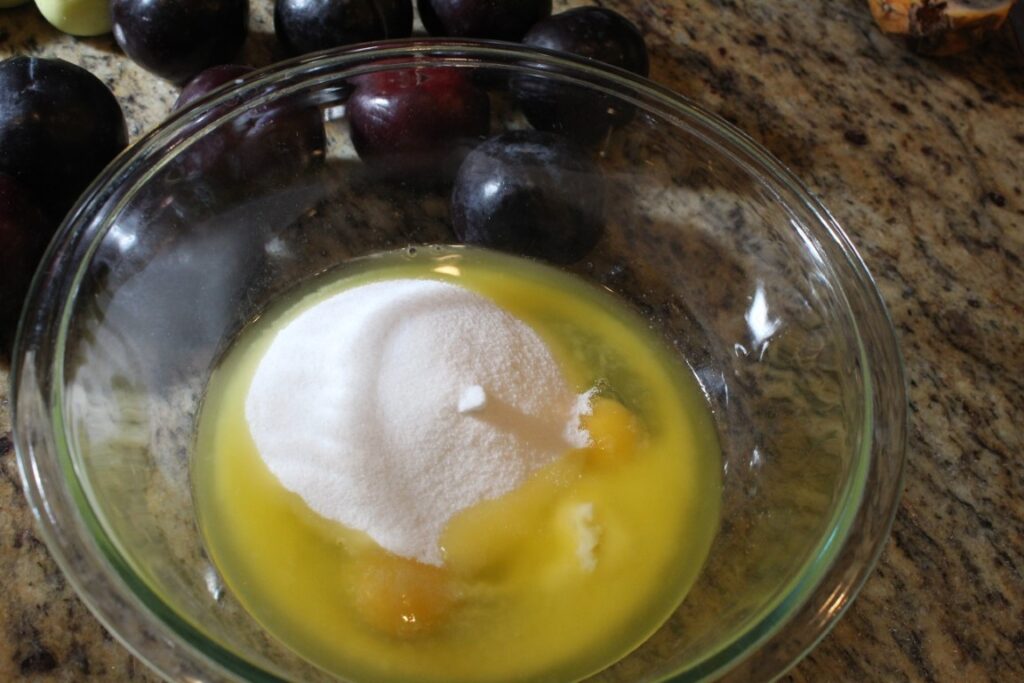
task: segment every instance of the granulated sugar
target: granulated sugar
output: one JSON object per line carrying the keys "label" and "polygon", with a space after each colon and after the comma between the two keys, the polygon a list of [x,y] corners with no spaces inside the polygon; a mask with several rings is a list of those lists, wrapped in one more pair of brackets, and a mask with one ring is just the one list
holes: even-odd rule
{"label": "granulated sugar", "polygon": [[531,328],[484,297],[456,285],[430,280],[399,279],[372,283],[341,292],[303,312],[278,333],[259,364],[246,400],[245,415],[259,454],[276,477],[320,515],[366,533],[388,551],[429,564],[444,563],[438,538],[453,515],[483,500],[499,497],[519,486],[533,472],[575,447],[587,446],[590,437],[580,426],[580,415],[589,412],[589,393],[579,396],[572,391],[546,345]]}

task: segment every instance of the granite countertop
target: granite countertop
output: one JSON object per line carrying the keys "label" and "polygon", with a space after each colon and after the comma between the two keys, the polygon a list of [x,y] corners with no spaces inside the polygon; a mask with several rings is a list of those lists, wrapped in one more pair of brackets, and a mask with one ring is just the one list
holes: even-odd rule
{"label": "granite countertop", "polygon": [[[832,633],[784,681],[1024,681],[1024,435],[1024,109],[1024,65],[1001,38],[968,56],[939,60],[917,57],[876,30],[865,0],[810,3],[802,0],[609,0],[600,3],[623,12],[642,25],[652,52],[652,79],[689,95],[746,130],[794,170],[824,200],[845,227],[877,279],[898,331],[908,372],[910,427],[906,488],[890,542],[858,600]],[[0,604],[0,681],[157,680],[95,621],[72,591],[37,536],[21,491],[11,440],[7,373],[0,369],[0,574],[5,582]],[[124,108],[133,140],[157,125],[169,110],[177,91],[123,57],[110,37],[78,39],[55,32],[30,6],[0,11],[0,58],[22,53],[61,57],[90,69],[111,87]],[[252,30],[245,57],[260,66],[275,57],[268,0],[253,0]]]}

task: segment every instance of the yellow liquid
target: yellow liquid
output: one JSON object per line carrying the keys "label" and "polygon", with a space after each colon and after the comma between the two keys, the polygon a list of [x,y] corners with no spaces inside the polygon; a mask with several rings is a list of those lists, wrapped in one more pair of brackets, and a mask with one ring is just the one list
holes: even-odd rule
{"label": "yellow liquid", "polygon": [[[608,294],[549,267],[481,250],[423,248],[368,258],[324,276],[283,300],[242,333],[211,379],[200,422],[193,475],[201,526],[211,555],[233,593],[265,628],[295,651],[326,670],[356,681],[460,683],[575,681],[600,670],[628,654],[654,632],[676,608],[698,575],[718,524],[720,454],[710,413],[696,381],[646,325]],[[586,423],[595,445],[569,453],[506,496],[477,505],[452,519],[442,539],[446,566],[434,569],[387,553],[365,535],[319,517],[275,479],[257,454],[244,417],[244,402],[254,371],[276,332],[305,309],[343,290],[375,280],[412,277],[450,280],[484,295],[532,326],[548,344],[578,393],[597,386],[601,392]]]}

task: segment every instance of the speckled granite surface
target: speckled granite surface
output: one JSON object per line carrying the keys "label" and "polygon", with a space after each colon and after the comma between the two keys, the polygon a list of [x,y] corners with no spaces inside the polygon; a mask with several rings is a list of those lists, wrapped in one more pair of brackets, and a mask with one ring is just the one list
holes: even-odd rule
{"label": "speckled granite surface", "polygon": [[[622,0],[605,3],[641,22],[653,52],[652,78],[691,96],[741,126],[790,166],[829,206],[853,238],[878,281],[898,329],[907,364],[911,414],[907,486],[891,540],[875,573],[839,627],[785,679],[791,681],[1024,681],[1024,349],[1024,67],[1001,40],[968,57],[939,61],[917,58],[876,31],[864,0],[809,3],[799,0]],[[156,680],[96,623],[72,592],[36,536],[21,493],[11,446],[6,374],[0,370],[0,618],[0,681]],[[169,109],[176,91],[126,60],[109,37],[80,40],[54,32],[30,7],[0,11],[0,57],[21,53],[59,56],[89,68],[112,87],[127,115],[133,140],[156,125]],[[253,0],[253,34],[246,49],[251,61],[262,65],[274,58],[268,0]]]}

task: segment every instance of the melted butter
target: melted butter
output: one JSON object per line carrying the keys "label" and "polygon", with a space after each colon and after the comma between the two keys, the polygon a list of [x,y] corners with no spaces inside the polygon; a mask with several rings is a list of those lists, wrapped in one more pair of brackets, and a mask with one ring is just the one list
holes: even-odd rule
{"label": "melted butter", "polygon": [[[554,269],[480,250],[427,251],[415,255],[392,254],[371,258],[323,277],[287,297],[240,336],[212,378],[201,418],[193,472],[202,529],[211,555],[235,595],[267,630],[300,654],[324,668],[357,681],[532,682],[577,680],[612,664],[644,641],[676,608],[700,571],[718,522],[720,456],[710,415],[696,382],[635,316],[606,294]],[[432,277],[454,281],[485,295],[533,326],[551,347],[577,391],[601,388],[586,424],[594,443],[537,472],[526,484],[502,498],[477,505],[453,518],[442,539],[446,559],[444,568],[429,567],[386,553],[365,535],[319,517],[278,483],[257,454],[244,419],[244,399],[256,367],[275,332],[302,310],[348,287],[393,277]]]}

